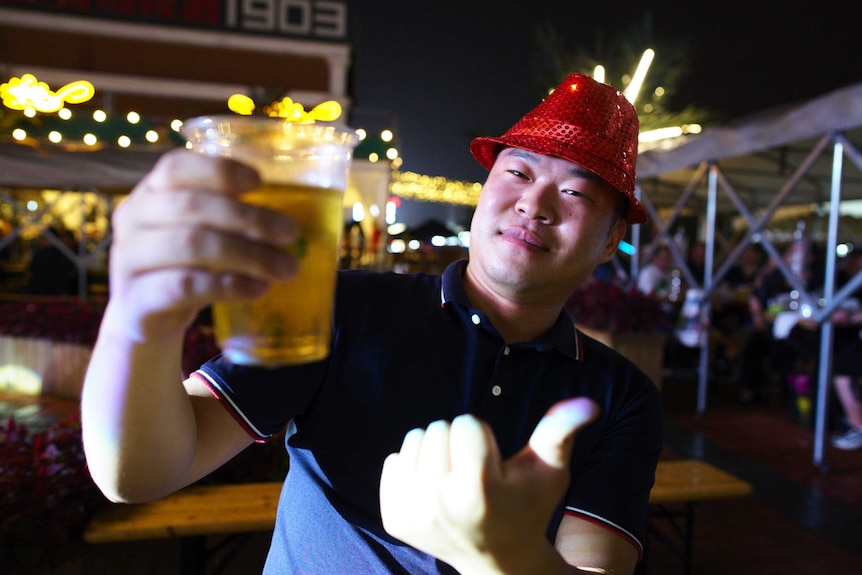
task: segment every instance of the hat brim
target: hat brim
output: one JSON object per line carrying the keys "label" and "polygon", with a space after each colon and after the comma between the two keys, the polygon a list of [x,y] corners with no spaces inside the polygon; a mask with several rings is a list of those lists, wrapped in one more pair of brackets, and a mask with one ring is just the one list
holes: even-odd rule
{"label": "hat brim", "polygon": [[[628,206],[625,219],[628,224],[644,223],[648,221],[648,217],[643,207],[634,194],[634,182],[630,182],[620,171],[618,181],[610,181],[600,174],[608,172],[609,167],[604,161],[589,154],[570,149],[563,155],[556,156],[577,164],[593,172],[626,197],[628,201]],[[507,139],[492,137],[478,137],[471,141],[470,149],[473,156],[484,168],[490,170],[493,166],[499,153],[506,147],[515,147],[546,155],[548,147],[543,138],[525,137],[514,139]]]}

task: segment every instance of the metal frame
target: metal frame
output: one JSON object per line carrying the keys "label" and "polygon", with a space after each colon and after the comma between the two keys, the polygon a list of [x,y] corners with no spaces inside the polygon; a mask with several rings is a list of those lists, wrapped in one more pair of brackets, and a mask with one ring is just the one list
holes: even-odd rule
{"label": "metal frame", "polygon": [[[12,231],[0,239],[0,252],[9,247],[22,233],[25,227],[34,226],[40,230],[40,235],[45,237],[62,252],[65,257],[73,262],[77,271],[77,296],[82,301],[86,299],[88,292],[88,267],[95,258],[109,249],[112,238],[111,218],[115,207],[114,195],[105,194],[94,188],[86,189],[70,188],[62,190],[52,202],[44,203],[36,212],[30,212],[21,204],[12,188],[0,187],[0,200],[9,203],[17,214],[23,214],[21,224],[12,227]],[[68,193],[74,193],[79,195],[77,206],[80,216],[81,226],[79,230],[77,250],[72,250],[53,234],[49,232],[50,224],[41,220],[51,211],[62,195]],[[88,251],[83,231],[84,217],[87,207],[83,199],[85,193],[93,193],[98,199],[99,204],[105,206],[105,217],[107,221],[106,233],[92,249]]]}
{"label": "metal frame", "polygon": [[[700,309],[702,324],[710,327],[710,309],[709,296],[746,247],[756,241],[762,246],[793,288],[799,292],[802,303],[810,306],[813,320],[821,326],[820,358],[830,358],[832,353],[834,328],[831,317],[836,310],[862,283],[862,273],[858,274],[839,291],[835,292],[836,250],[838,239],[839,206],[842,196],[843,160],[845,156],[862,171],[862,153],[841,133],[836,131],[820,138],[800,165],[781,187],[765,210],[756,218],[724,173],[718,161],[702,161],[673,208],[667,221],[663,221],[648,195],[641,188],[639,196],[657,230],[657,238],[666,241],[688,284],[703,288],[704,294]],[[830,208],[826,249],[823,307],[819,307],[817,294],[807,292],[803,281],[792,272],[779,251],[763,232],[775,213],[809,172],[817,159],[826,152],[831,143],[833,149],[830,194]],[[705,272],[702,285],[693,276],[684,256],[670,237],[670,230],[705,175],[707,177],[706,228],[706,253]],[[715,250],[718,191],[723,192],[748,225],[748,231],[713,275]],[[817,403],[813,463],[820,468],[824,467],[823,449],[831,378],[831,361],[820,361],[817,377]],[[709,338],[707,329],[707,338],[700,347],[697,404],[697,414],[701,417],[705,414],[707,401]],[[639,243],[640,233],[632,238]]]}

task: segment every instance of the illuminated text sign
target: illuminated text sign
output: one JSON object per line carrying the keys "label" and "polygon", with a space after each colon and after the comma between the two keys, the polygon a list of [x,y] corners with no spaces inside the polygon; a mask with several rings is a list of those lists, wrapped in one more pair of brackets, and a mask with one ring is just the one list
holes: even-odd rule
{"label": "illuminated text sign", "polygon": [[335,0],[187,0],[180,2],[173,0],[0,0],[0,5],[48,12],[88,16],[145,23],[175,25],[272,35],[342,41],[347,39],[347,2]]}

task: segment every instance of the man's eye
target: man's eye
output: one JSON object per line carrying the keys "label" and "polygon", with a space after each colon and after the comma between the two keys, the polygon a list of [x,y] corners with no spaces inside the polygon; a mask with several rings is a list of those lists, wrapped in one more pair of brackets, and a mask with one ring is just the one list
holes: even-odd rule
{"label": "man's eye", "polygon": [[531,178],[529,176],[522,172],[517,170],[512,169],[508,171],[516,177],[522,178],[528,181],[531,181]]}
{"label": "man's eye", "polygon": [[576,197],[586,197],[586,195],[582,192],[575,190],[570,189],[566,189],[562,191],[568,195]]}

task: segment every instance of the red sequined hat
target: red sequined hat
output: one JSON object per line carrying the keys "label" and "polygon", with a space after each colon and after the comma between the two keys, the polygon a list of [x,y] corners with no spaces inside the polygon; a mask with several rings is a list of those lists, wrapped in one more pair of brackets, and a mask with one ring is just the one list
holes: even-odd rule
{"label": "red sequined hat", "polygon": [[471,152],[480,164],[490,170],[500,151],[506,147],[515,147],[561,158],[576,163],[598,175],[627,197],[629,202],[626,217],[628,224],[647,222],[647,215],[634,193],[639,124],[636,111],[621,92],[608,85],[581,74],[571,74],[551,94],[500,137],[480,137],[471,141]]}

